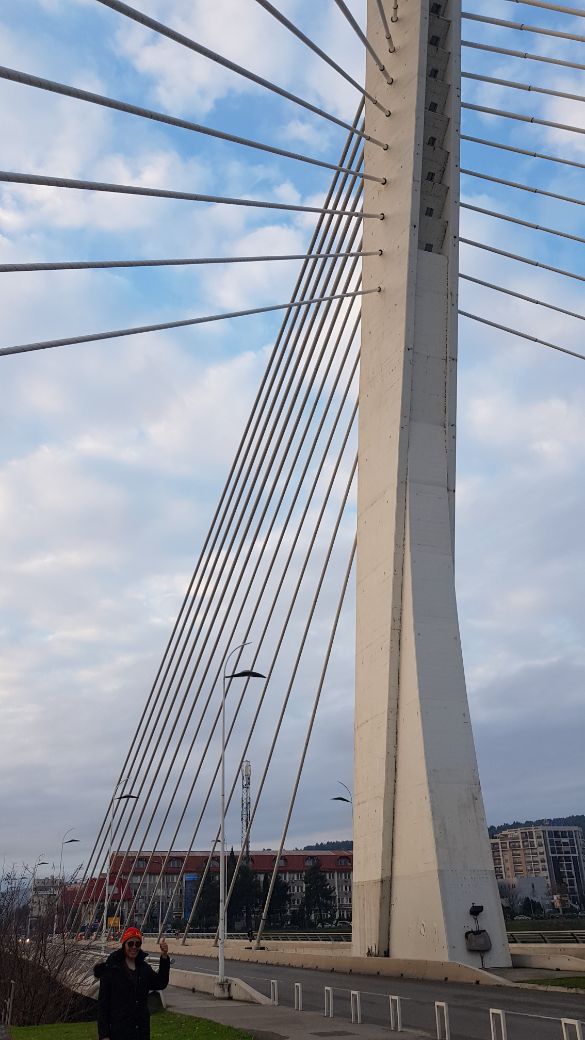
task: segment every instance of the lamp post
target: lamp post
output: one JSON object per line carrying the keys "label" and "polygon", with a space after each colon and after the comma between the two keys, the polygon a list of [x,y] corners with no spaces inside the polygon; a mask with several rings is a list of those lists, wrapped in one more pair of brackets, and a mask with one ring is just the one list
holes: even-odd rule
{"label": "lamp post", "polygon": [[107,916],[109,896],[110,870],[113,836],[113,824],[115,807],[120,801],[135,800],[139,797],[131,793],[116,796],[116,792],[120,786],[128,782],[132,778],[128,777],[120,781],[116,784],[110,806],[109,819],[109,838],[104,897],[104,911],[102,925],[102,955],[106,953],[107,930]]}
{"label": "lamp post", "polygon": [[220,793],[220,872],[218,958],[218,981],[215,995],[219,997],[228,997],[225,975],[225,946],[226,924],[225,899],[226,895],[225,872],[225,728],[227,681],[236,678],[267,678],[263,674],[253,670],[243,670],[227,675],[227,668],[228,662],[232,656],[244,647],[251,644],[249,640],[233,648],[227,655],[224,662],[222,685],[221,730],[221,770]]}
{"label": "lamp post", "polygon": [[31,896],[29,902],[29,910],[27,922],[27,933],[26,937],[28,942],[30,938],[30,931],[32,911],[32,900],[34,897],[34,892],[37,867],[44,865],[48,865],[48,861],[44,861],[39,857],[33,868],[31,880]]}
{"label": "lamp post", "polygon": [[80,839],[72,838],[67,838],[67,836],[75,828],[70,828],[65,833],[62,839],[61,845],[59,871],[57,885],[57,898],[55,908],[53,927],[53,936],[55,936],[56,932],[58,910],[59,902],[61,901],[64,884],[64,878],[61,882],[63,866],[63,852],[65,844],[75,843],[79,843]]}
{"label": "lamp post", "polygon": [[340,795],[332,797],[331,800],[343,802],[350,804],[352,812],[352,820],[353,818],[353,800],[351,791],[348,786],[341,781],[338,780],[337,783],[345,789],[347,793],[347,796],[342,796]]}
{"label": "lamp post", "polygon": [[[344,788],[347,793],[347,796],[342,796],[340,795],[332,797],[331,800],[342,802],[349,804],[351,808],[352,820],[352,829],[353,827],[353,803],[352,792],[346,784],[338,780],[337,783]],[[335,878],[336,910],[337,921],[339,921],[339,915],[340,911],[339,904],[338,876],[336,871]]]}

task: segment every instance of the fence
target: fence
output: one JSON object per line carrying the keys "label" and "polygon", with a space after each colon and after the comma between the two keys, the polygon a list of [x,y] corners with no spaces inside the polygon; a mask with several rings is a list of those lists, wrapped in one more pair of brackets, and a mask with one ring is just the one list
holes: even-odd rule
{"label": "fence", "polygon": [[419,1032],[435,1040],[451,1040],[455,1037],[481,1037],[487,1040],[585,1040],[585,1031],[581,1020],[567,1016],[573,1008],[567,1007],[566,1018],[529,1011],[490,1007],[488,1002],[479,1004],[476,997],[465,1004],[460,994],[450,1002],[389,992],[381,983],[379,990],[361,989],[339,985],[317,985],[305,974],[302,981],[294,981],[294,975],[276,980],[257,976],[249,976],[250,983],[257,989],[266,988],[273,1002],[303,1012],[316,1012],[328,1020],[383,1026],[390,1036]]}

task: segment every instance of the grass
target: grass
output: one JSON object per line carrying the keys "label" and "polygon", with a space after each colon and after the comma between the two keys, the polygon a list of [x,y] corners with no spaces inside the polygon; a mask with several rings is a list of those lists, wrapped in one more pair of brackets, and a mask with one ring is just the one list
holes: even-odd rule
{"label": "grass", "polygon": [[[167,1012],[154,1015],[151,1020],[151,1040],[250,1040],[249,1034],[205,1020]],[[79,1022],[81,1023],[57,1024],[42,1026],[12,1027],[13,1040],[97,1040],[97,1027],[95,1022]]]}
{"label": "grass", "polygon": [[506,927],[508,931],[533,931],[537,932],[542,931],[585,931],[585,917],[579,918],[563,918],[535,919],[524,921],[520,921],[516,919],[506,921]]}
{"label": "grass", "polygon": [[568,977],[530,980],[529,984],[533,985],[557,987],[573,989],[585,990],[585,976],[576,976],[574,977]]}

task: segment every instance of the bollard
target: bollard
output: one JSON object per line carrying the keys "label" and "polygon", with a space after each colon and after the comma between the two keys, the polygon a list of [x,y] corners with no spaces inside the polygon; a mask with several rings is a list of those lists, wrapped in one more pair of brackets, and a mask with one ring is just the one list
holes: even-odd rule
{"label": "bollard", "polygon": [[302,984],[297,982],[294,985],[294,1009],[298,1011],[302,1011]]}
{"label": "bollard", "polygon": [[350,990],[351,1018],[352,1023],[361,1024],[361,995],[360,991]]}
{"label": "bollard", "polygon": [[391,995],[389,996],[390,1018],[390,1030],[398,1032],[402,1031],[402,1021],[401,1000],[400,996]]}
{"label": "bollard", "polygon": [[445,1002],[435,1002],[436,1027],[437,1031],[437,1040],[450,1040],[450,1028],[448,1006]]}
{"label": "bollard", "polygon": [[561,1023],[563,1036],[563,1040],[573,1040],[568,1027],[575,1027],[575,1040],[583,1040],[583,1030],[581,1021],[562,1018]]}
{"label": "bollard", "polygon": [[328,1017],[333,1018],[333,988],[325,986],[324,989],[324,1017]]}
{"label": "bollard", "polygon": [[278,987],[278,980],[270,980],[270,998],[272,1006],[278,1006],[279,1002]]}
{"label": "bollard", "polygon": [[[499,1009],[489,1008],[490,1020],[491,1040],[507,1040],[507,1030],[506,1013]],[[497,1022],[499,1022],[499,1038],[498,1035]]]}

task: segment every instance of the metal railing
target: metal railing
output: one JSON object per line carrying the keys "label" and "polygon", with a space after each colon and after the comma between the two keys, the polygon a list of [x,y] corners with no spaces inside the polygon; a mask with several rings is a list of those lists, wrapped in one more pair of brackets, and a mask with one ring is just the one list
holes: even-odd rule
{"label": "metal railing", "polygon": [[535,943],[565,945],[566,944],[585,944],[585,931],[543,930],[525,931],[520,931],[508,932],[508,941],[512,944]]}
{"label": "metal railing", "polygon": [[[507,936],[510,944],[530,944],[537,943],[542,944],[573,945],[580,944],[585,945],[585,931],[579,930],[535,930],[508,931]],[[342,932],[312,931],[284,932],[266,932],[263,937],[264,941],[281,942],[316,942],[351,943],[352,937],[351,931]],[[189,939],[202,939],[215,938],[215,931],[194,931],[189,933]],[[239,940],[247,940],[248,936],[246,932],[230,932],[225,938]],[[155,935],[155,932],[145,932],[146,935]]]}
{"label": "metal railing", "polygon": [[470,1035],[470,1027],[474,1035],[491,1036],[491,1040],[507,1040],[516,1036],[529,1036],[534,1040],[550,1040],[552,1027],[558,1040],[585,1040],[582,1019],[540,1013],[538,1009],[522,1011],[510,1008],[494,1008],[487,999],[483,1006],[472,1003],[466,1005],[459,1000],[449,1003],[444,1000],[422,999],[409,995],[393,993],[390,989],[370,990],[328,985],[316,991],[303,982],[288,978],[269,979],[250,976],[254,986],[264,992],[270,986],[270,1004],[291,1008],[300,1013],[310,1012],[320,1014],[330,1023],[334,1018],[341,1022],[387,1026],[392,1033],[423,1033],[438,1040],[450,1040],[455,1036]]}

